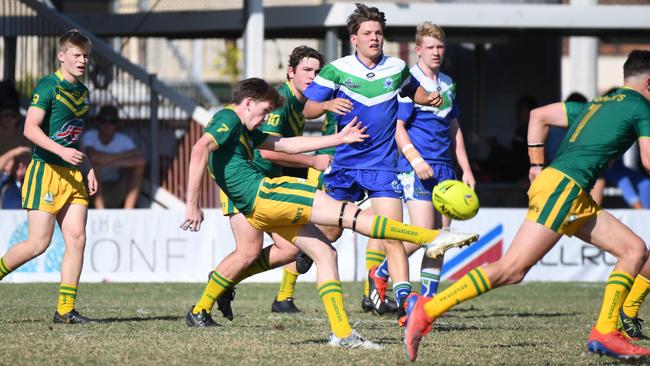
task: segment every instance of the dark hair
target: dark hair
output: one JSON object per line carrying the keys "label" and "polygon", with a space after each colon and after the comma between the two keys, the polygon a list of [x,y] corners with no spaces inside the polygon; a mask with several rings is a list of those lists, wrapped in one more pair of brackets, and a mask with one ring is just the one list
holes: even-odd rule
{"label": "dark hair", "polygon": [[77,47],[88,53],[90,52],[92,47],[91,42],[86,36],[76,29],[70,29],[62,35],[59,39],[59,52],[65,52],[70,45],[76,46]]}
{"label": "dark hair", "polygon": [[283,99],[277,91],[265,81],[259,78],[249,78],[239,81],[236,85],[233,92],[231,100],[231,104],[240,104],[244,99],[249,98],[255,101],[267,101],[271,104],[271,108],[274,109],[280,108],[284,103]]}
{"label": "dark hair", "polygon": [[[288,66],[294,69],[294,71],[301,61],[305,58],[313,58],[318,60],[320,64],[319,68],[322,68],[324,65],[324,58],[322,54],[316,50],[307,46],[303,45],[295,48],[293,50],[289,57]],[[288,74],[287,75],[287,79],[289,79]]]}
{"label": "dark hair", "polygon": [[119,115],[118,109],[115,106],[111,105],[105,105],[100,108],[100,109],[97,115],[98,120],[99,119],[104,118],[108,118],[116,120],[118,119]]}
{"label": "dark hair", "polygon": [[624,78],[632,77],[635,76],[650,72],[650,51],[644,50],[632,50],[623,66]]}
{"label": "dark hair", "polygon": [[570,94],[566,99],[567,102],[577,102],[584,103],[588,102],[588,99],[582,93],[578,92],[574,92]]}
{"label": "dark hair", "polygon": [[382,30],[384,30],[386,23],[385,14],[375,7],[370,7],[364,4],[356,3],[356,8],[352,14],[348,17],[346,22],[347,28],[349,35],[356,35],[360,27],[363,22],[371,21],[375,21],[380,23]]}

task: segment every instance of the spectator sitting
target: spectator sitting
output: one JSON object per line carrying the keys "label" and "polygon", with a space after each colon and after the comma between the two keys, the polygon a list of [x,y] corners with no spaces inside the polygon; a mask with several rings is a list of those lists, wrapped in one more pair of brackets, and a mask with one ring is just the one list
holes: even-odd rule
{"label": "spectator sitting", "polygon": [[508,172],[510,176],[505,178],[517,182],[525,181],[528,185],[528,177],[529,167],[527,138],[528,130],[528,123],[531,111],[539,106],[535,98],[525,94],[518,99],[515,108],[515,117],[516,127],[514,135],[511,142],[511,149],[512,153],[511,158],[511,167]]}
{"label": "spectator sitting", "polygon": [[94,199],[94,206],[99,209],[108,208],[135,208],[136,206],[142,180],[145,162],[143,153],[137,149],[130,137],[118,131],[118,111],[116,107],[108,105],[101,108],[96,118],[97,128],[86,132],[82,139],[82,144],[95,169],[95,173],[99,183],[99,187]]}
{"label": "spectator sitting", "polygon": [[21,190],[27,168],[31,160],[32,148],[24,146],[19,146],[0,156],[0,167],[4,167],[0,172],[0,207],[3,209],[22,209],[22,203]]}
{"label": "spectator sitting", "polygon": [[[6,101],[0,105],[0,157],[17,147],[22,146],[26,146],[31,147],[32,145],[23,135],[20,124],[21,120],[21,116],[19,111],[18,104],[12,101]],[[1,170],[4,166],[0,166]]]}

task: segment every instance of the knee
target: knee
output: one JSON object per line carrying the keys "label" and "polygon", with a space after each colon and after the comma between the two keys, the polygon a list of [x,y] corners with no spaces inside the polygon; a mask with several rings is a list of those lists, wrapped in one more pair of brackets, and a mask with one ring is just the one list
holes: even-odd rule
{"label": "knee", "polygon": [[333,243],[339,239],[342,233],[342,228],[337,227],[333,226],[324,226],[320,227],[319,225],[319,228],[323,233],[328,240]]}
{"label": "knee", "polygon": [[237,257],[237,260],[241,263],[245,264],[247,266],[254,262],[261,254],[261,247],[257,247],[245,246],[237,245],[237,246],[233,254]]}
{"label": "knee", "polygon": [[42,238],[34,239],[30,238],[27,243],[28,243],[30,251],[30,256],[33,258],[38,256],[44,253],[47,249],[49,247],[50,241]]}
{"label": "knee", "polygon": [[71,237],[66,238],[65,243],[66,241],[66,246],[74,250],[79,250],[83,251],[85,247],[86,240],[86,236],[85,233],[81,233],[77,235],[74,235]]}
{"label": "knee", "polygon": [[328,248],[324,250],[320,250],[317,254],[317,258],[312,258],[318,267],[320,265],[322,266],[333,263],[335,266],[337,262],[337,254],[336,249],[332,248],[333,247],[328,247]]}
{"label": "knee", "polygon": [[648,257],[648,251],[645,243],[642,239],[638,238],[637,239],[628,243],[621,251],[618,257],[619,260],[626,260],[644,263]]}
{"label": "knee", "polygon": [[491,265],[490,272],[490,276],[489,276],[492,287],[493,288],[510,285],[514,285],[522,282],[528,272],[529,268],[523,268],[514,264],[508,264],[496,262]]}

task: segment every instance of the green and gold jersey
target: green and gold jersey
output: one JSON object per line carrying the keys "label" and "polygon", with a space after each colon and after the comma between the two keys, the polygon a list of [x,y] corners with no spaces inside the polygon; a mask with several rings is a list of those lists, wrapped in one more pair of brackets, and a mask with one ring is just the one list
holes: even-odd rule
{"label": "green and gold jersey", "polygon": [[244,214],[249,214],[252,210],[260,183],[264,177],[261,172],[252,165],[255,147],[264,142],[268,135],[258,130],[248,131],[232,108],[228,107],[216,113],[205,129],[205,133],[209,134],[218,145],[218,149],[212,152],[209,157],[208,168],[214,180],[234,204],[237,209]]}
{"label": "green and gold jersey", "polygon": [[[61,146],[79,149],[80,141],[84,126],[84,119],[90,108],[88,96],[88,89],[79,81],[73,84],[65,80],[61,72],[57,71],[53,74],[47,75],[40,80],[33,91],[30,107],[42,108],[46,113],[40,127],[45,134]],[[32,156],[34,160],[51,164],[75,168],[57,155],[36,145]]]}
{"label": "green and gold jersey", "polygon": [[[298,100],[288,81],[281,85],[278,89],[279,94],[284,98],[285,102],[282,107],[269,113],[267,120],[259,129],[268,134],[283,137],[293,137],[303,135],[305,121],[303,111],[305,103]],[[274,163],[263,158],[258,150],[256,150],[253,165],[259,169],[265,176],[272,177],[277,177],[282,175],[282,167]]]}
{"label": "green and gold jersey", "polygon": [[573,179],[586,191],[590,191],[595,181],[606,168],[611,161],[617,159],[639,138],[650,138],[650,103],[640,94],[634,90],[627,88],[622,88],[611,94],[597,98],[588,103],[564,102],[567,115],[568,127],[567,133],[559,148],[555,159],[551,162],[550,166],[562,172]]}
{"label": "green and gold jersey", "polygon": [[[327,112],[321,129],[322,136],[326,136],[335,134],[336,132],[338,120],[338,115],[332,112]],[[321,154],[325,154],[333,156],[334,155],[335,147],[330,147],[323,149],[318,150],[314,153],[317,155]]]}

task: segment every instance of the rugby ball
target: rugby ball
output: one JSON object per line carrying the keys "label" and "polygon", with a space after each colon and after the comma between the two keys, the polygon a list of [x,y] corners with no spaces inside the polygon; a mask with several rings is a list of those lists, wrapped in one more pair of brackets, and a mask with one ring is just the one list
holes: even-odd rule
{"label": "rugby ball", "polygon": [[475,192],[467,185],[460,181],[454,180],[445,180],[434,187],[432,194],[432,200],[435,208],[442,214],[450,218],[457,220],[467,220],[473,218],[477,213],[479,209],[479,201]]}

